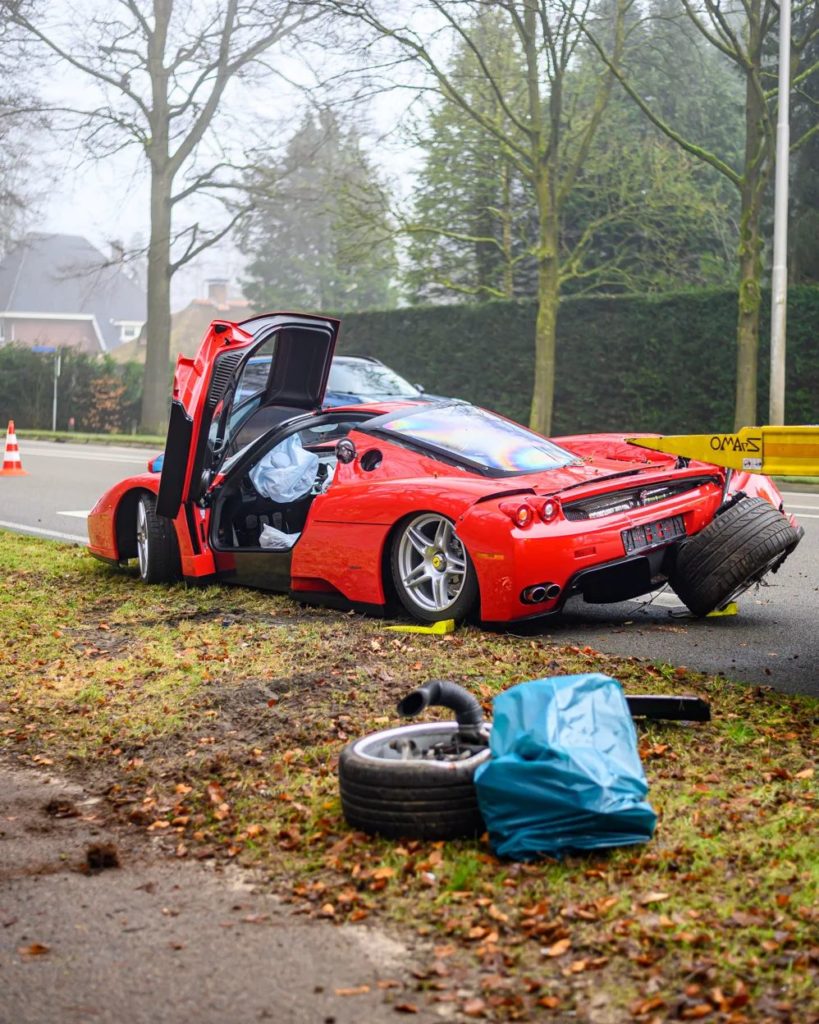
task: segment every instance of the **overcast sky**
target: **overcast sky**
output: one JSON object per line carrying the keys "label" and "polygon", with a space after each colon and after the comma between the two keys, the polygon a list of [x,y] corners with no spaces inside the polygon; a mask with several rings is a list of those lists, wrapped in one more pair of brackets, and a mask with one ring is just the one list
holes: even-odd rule
{"label": "overcast sky", "polygon": [[[144,158],[134,147],[97,161],[90,159],[80,143],[64,135],[55,146],[53,139],[46,142],[53,181],[30,229],[83,235],[107,254],[111,240],[118,240],[130,247],[138,237],[148,238],[148,176]],[[220,134],[242,157],[243,125],[270,124],[271,150],[281,149],[300,121],[305,99],[295,90],[289,89],[278,79],[269,78],[252,86],[235,82],[226,96]],[[411,100],[407,93],[398,91],[374,97],[366,104],[366,120],[357,113],[357,122],[370,132],[372,158],[399,191],[405,193],[410,189],[412,169],[418,156],[397,137],[394,128]],[[209,250],[174,276],[172,305],[178,310],[193,298],[206,295],[208,278],[228,276],[237,290],[242,274],[243,258],[229,242]],[[44,92],[60,102],[78,106],[93,103],[94,90],[80,73],[67,72],[46,81]],[[188,207],[177,220],[177,226],[199,217],[205,221],[217,214],[201,208],[194,212]],[[306,73],[292,60],[284,67],[289,77],[298,78]],[[285,120],[282,111],[290,112]]]}

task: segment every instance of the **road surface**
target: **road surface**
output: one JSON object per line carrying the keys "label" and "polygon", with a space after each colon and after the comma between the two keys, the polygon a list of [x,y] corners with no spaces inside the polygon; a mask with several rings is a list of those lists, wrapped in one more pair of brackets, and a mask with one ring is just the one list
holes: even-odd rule
{"label": "road surface", "polygon": [[[379,928],[310,920],[254,884],[253,872],[162,856],[137,829],[117,824],[103,799],[55,776],[14,769],[0,757],[0,1024],[224,1024],[265,1021],[275,1024],[390,1024],[398,1019],[395,1004],[418,1003],[417,1021],[429,1023],[443,1018],[426,1009],[411,972],[415,964],[413,950]],[[86,869],[90,850],[106,850],[111,869],[96,872]],[[63,809],[54,817],[55,800]]]}
{"label": "road surface", "polygon": [[[819,593],[819,493],[802,493],[792,489],[785,493],[786,508],[798,516],[806,534],[797,550],[768,584],[740,598],[740,613],[737,617],[699,620],[689,617],[672,591],[663,592],[651,599],[595,607],[573,598],[561,617],[512,628],[512,632],[542,636],[560,644],[588,645],[603,652],[668,662],[750,683],[770,685],[783,691],[819,695]],[[85,516],[97,497],[114,482],[143,469],[157,450],[25,441],[20,444],[25,477],[0,478],[0,527],[63,540],[86,542]]]}

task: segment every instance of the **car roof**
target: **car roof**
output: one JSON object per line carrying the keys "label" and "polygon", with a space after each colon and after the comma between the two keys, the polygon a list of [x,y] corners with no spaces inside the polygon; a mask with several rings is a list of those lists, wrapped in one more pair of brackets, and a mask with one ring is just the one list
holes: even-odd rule
{"label": "car roof", "polygon": [[377,357],[358,355],[347,355],[345,356],[334,356],[333,362],[348,363],[355,363],[364,362],[384,365]]}

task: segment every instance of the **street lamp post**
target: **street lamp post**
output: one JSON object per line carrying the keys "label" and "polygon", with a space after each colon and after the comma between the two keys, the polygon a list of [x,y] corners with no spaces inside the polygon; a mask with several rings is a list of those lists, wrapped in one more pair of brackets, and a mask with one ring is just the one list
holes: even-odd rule
{"label": "street lamp post", "polygon": [[778,84],[778,111],[775,166],[774,230],[771,309],[771,362],[768,421],[772,425],[784,425],[785,392],[787,285],[788,194],[789,178],[789,123],[791,0],[781,0],[780,7],[779,69]]}
{"label": "street lamp post", "polygon": [[54,369],[53,391],[52,412],[52,431],[56,433],[57,425],[57,411],[58,389],[58,382],[61,370],[61,351],[58,347],[55,354]]}
{"label": "street lamp post", "polygon": [[58,347],[43,345],[36,345],[32,347],[32,351],[41,354],[54,354],[53,373],[52,421],[52,431],[56,433],[57,415],[58,391],[58,382],[61,371],[61,351]]}

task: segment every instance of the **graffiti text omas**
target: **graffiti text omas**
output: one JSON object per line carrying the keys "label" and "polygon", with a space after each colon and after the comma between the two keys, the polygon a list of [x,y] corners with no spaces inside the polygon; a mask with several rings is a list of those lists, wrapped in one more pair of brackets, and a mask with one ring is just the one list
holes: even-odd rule
{"label": "graffiti text omas", "polygon": [[727,451],[749,453],[761,453],[762,449],[762,440],[761,436],[757,437],[742,438],[736,435],[715,435],[710,438],[710,446],[713,451]]}

